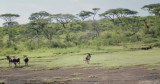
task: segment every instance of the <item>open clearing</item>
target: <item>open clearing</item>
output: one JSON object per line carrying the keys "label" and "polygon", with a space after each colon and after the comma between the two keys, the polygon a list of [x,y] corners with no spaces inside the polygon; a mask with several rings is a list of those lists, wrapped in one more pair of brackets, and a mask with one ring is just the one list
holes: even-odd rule
{"label": "open clearing", "polygon": [[78,68],[78,67],[66,69],[58,68],[47,69],[39,70],[23,70],[20,68],[13,68],[8,71],[3,70],[3,68],[0,68],[1,69],[0,78],[1,81],[6,83],[7,84],[160,84],[160,66],[150,66],[142,65],[139,65],[135,66],[131,66],[115,68],[107,68],[109,69],[103,68],[92,67],[86,68]]}
{"label": "open clearing", "polygon": [[[42,51],[36,52],[29,54],[27,54],[31,52],[26,53],[30,59],[29,64],[28,66],[24,66],[24,62],[21,61],[21,65],[18,65],[15,69],[12,63],[12,67],[8,67],[8,63],[4,56],[1,56],[0,61],[0,84],[2,83],[9,84],[160,84],[160,55],[159,48],[156,48],[148,50],[136,50],[134,51],[130,50],[126,50],[120,47],[113,47],[109,49],[104,49],[100,51],[87,50],[83,51],[78,49],[64,50],[67,52],[58,53],[59,49],[55,54],[51,51],[45,52]],[[91,61],[89,65],[82,62],[83,57],[85,56],[87,52],[91,52],[92,56]],[[22,54],[18,54],[20,55],[15,55],[23,59]],[[81,51],[83,52],[78,52]],[[48,53],[51,52],[53,53]]]}

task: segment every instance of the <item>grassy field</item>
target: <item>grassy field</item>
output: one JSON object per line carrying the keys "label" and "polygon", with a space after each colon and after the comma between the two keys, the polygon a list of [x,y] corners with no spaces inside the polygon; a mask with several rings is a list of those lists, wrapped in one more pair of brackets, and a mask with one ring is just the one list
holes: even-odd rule
{"label": "grassy field", "polygon": [[[107,47],[101,47],[101,49],[91,48],[80,48],[76,47],[63,49],[58,49],[60,48],[54,49],[41,49],[32,51],[22,52],[19,54],[13,54],[10,56],[14,56],[20,57],[21,61],[21,66],[24,66],[23,57],[23,55],[28,55],[29,60],[30,59],[29,63],[29,67],[24,67],[24,69],[31,70],[35,69],[37,67],[41,67],[49,69],[55,67],[61,67],[65,68],[72,67],[90,67],[94,66],[101,67],[109,67],[107,68],[113,67],[126,66],[135,65],[139,65],[143,64],[148,65],[155,65],[160,63],[160,48],[155,48],[148,50],[134,50],[134,51],[127,49],[122,46],[109,46]],[[91,53],[92,55],[92,57],[89,66],[88,64],[84,64],[83,61],[82,61],[86,54],[87,53]],[[6,60],[0,60],[0,67],[8,67],[8,61]],[[5,59],[5,56],[0,56],[0,59]],[[12,65],[13,67],[13,64]]]}

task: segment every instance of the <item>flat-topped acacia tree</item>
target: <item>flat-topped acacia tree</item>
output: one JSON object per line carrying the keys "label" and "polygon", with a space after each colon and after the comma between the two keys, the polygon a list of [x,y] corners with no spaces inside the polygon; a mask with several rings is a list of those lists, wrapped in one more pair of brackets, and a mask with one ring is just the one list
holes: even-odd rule
{"label": "flat-topped acacia tree", "polygon": [[83,21],[87,18],[94,14],[93,12],[87,11],[82,11],[78,14],[77,14],[82,20]]}
{"label": "flat-topped acacia tree", "polygon": [[160,16],[160,7],[158,8],[154,8],[156,9],[152,10],[152,14],[153,13],[156,15]]}
{"label": "flat-topped acacia tree", "polygon": [[97,13],[100,9],[101,8],[95,8],[91,9],[93,10],[93,20],[95,20],[95,17]]}
{"label": "flat-topped acacia tree", "polygon": [[21,15],[16,14],[12,14],[8,13],[6,14],[1,14],[0,17],[1,18],[4,20],[5,20],[5,21],[4,25],[10,27],[6,29],[8,30],[6,31],[8,35],[8,42],[7,43],[9,48],[11,44],[11,41],[14,41],[14,33],[12,29],[11,25],[18,24],[16,21],[13,21]]}
{"label": "flat-topped acacia tree", "polygon": [[131,9],[122,8],[118,8],[116,9],[110,9],[101,14],[99,14],[99,15],[109,19],[111,19],[112,22],[116,24],[115,19],[116,18],[117,18],[121,21],[122,16],[123,17],[126,17],[130,15],[134,15],[138,13],[137,11],[129,10]]}
{"label": "flat-topped acacia tree", "polygon": [[[45,28],[48,29],[46,28],[50,21],[49,18],[50,14],[48,12],[44,11],[40,11],[38,12],[32,13],[28,19],[30,20],[28,27],[26,31],[28,36],[29,36],[29,39],[31,42],[33,38],[37,38],[38,40],[37,41],[38,47],[40,47],[39,44],[40,44],[40,40],[43,34],[45,37],[44,33],[45,34],[44,32]],[[31,31],[33,32],[30,32]]]}
{"label": "flat-topped acacia tree", "polygon": [[57,22],[61,23],[64,29],[66,28],[66,24],[70,22],[76,21],[77,19],[77,17],[71,14],[54,14],[49,17],[54,21],[55,20]]}
{"label": "flat-topped acacia tree", "polygon": [[160,17],[160,3],[158,3],[154,4],[145,5],[140,9],[146,10],[150,13],[152,14],[159,15]]}
{"label": "flat-topped acacia tree", "polygon": [[9,13],[5,14],[0,15],[0,19],[1,18],[6,21],[4,22],[8,24],[6,25],[12,25],[12,24],[16,18],[17,18],[21,15],[16,14],[12,14]]}
{"label": "flat-topped acacia tree", "polygon": [[48,17],[50,14],[48,12],[44,11],[39,11],[41,12],[36,12],[31,14],[29,18],[29,20],[42,19],[48,18]]}

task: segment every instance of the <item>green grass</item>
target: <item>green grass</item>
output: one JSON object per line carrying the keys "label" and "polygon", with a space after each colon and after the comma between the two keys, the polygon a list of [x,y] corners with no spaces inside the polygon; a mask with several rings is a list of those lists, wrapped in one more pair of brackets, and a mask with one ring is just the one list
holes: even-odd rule
{"label": "green grass", "polygon": [[[21,58],[21,65],[25,66],[24,65],[23,59],[23,55],[28,55],[29,59],[30,59],[29,63],[29,67],[23,67],[24,70],[38,70],[40,66],[41,67],[47,68],[60,67],[66,68],[78,66],[76,67],[90,67],[94,66],[107,67],[115,67],[124,66],[139,65],[143,64],[148,65],[153,65],[159,63],[158,65],[160,65],[160,60],[159,62],[160,56],[160,48],[155,48],[148,50],[139,50],[133,51],[127,50],[122,46],[110,46],[106,47],[101,47],[100,51],[94,48],[80,48],[76,47],[63,49],[58,48],[56,49],[42,49],[31,51],[22,52],[19,54],[12,54]],[[84,63],[82,61],[86,54],[87,53],[91,53],[92,55],[92,57],[89,65]],[[0,68],[1,67],[8,67],[8,61],[6,60],[1,60]],[[0,56],[0,59],[4,59],[6,57],[4,56]],[[13,64],[12,65],[13,67]]]}

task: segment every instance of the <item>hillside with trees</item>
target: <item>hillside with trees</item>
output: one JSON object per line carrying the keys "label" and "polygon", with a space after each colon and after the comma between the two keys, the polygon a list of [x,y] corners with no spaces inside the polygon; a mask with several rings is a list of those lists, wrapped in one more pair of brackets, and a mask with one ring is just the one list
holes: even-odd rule
{"label": "hillside with trees", "polygon": [[[160,11],[160,3],[156,3],[158,4],[151,4],[143,6],[142,9],[148,11],[148,12],[153,15],[144,17],[136,16],[138,12],[134,10],[132,10],[125,8],[110,9],[100,14],[99,13],[100,8],[95,8],[94,7],[92,11],[86,11],[82,10],[79,14],[75,15],[69,14],[51,14],[45,11],[36,12],[31,14],[29,18],[30,22],[22,25],[15,21],[16,18],[21,18],[21,16],[22,15],[6,13],[8,14],[0,14],[0,18],[4,20],[3,27],[0,27],[0,55],[12,54],[13,53],[18,53],[22,51],[30,50],[34,50],[44,48],[60,48],[77,47],[81,48],[82,47],[96,47],[96,49],[100,49],[101,46],[120,46],[118,45],[124,46],[127,44],[137,44],[150,45],[154,47],[160,47]],[[96,21],[95,16],[98,16],[102,18]],[[87,20],[87,18],[92,18],[92,20]]]}

